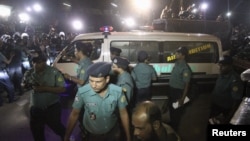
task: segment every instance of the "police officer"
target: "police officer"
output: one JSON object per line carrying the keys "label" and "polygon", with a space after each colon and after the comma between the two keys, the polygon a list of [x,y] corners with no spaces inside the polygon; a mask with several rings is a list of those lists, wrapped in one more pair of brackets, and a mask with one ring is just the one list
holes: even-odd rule
{"label": "police officer", "polygon": [[219,65],[220,70],[220,74],[217,80],[214,88],[212,94],[211,112],[209,122],[212,124],[228,124],[231,118],[238,107],[243,97],[244,84],[243,83],[240,77],[240,74],[236,73],[233,69],[233,61],[232,57],[228,56],[224,56],[224,57],[220,59],[218,63]]}
{"label": "police officer", "polygon": [[[170,118],[171,122],[171,126],[176,130],[177,130],[179,125],[180,119],[184,111],[184,107],[180,107],[184,104],[184,101],[188,93],[191,77],[192,72],[186,60],[188,56],[188,49],[185,47],[179,47],[176,52],[175,54],[176,58],[176,61],[171,73],[170,80],[169,79],[170,92],[168,96],[169,96],[169,102],[168,100],[169,106]],[[174,109],[172,105],[173,105],[174,102],[178,102],[178,106],[181,108]]]}
{"label": "police officer", "polygon": [[112,47],[110,47],[110,57],[112,61],[115,56],[120,56],[120,55],[122,51],[120,48]]}
{"label": "police officer", "polygon": [[[88,76],[86,72],[87,72],[87,68],[93,63],[89,57],[91,53],[92,47],[92,45],[87,43],[77,42],[75,44],[75,53],[74,51],[75,57],[75,62],[77,62],[78,66],[77,71],[77,75],[76,77],[72,76],[68,75],[70,74],[65,73],[64,76],[66,79],[76,84],[78,88],[88,83]],[[84,126],[83,128],[82,118],[84,111],[84,107],[82,107],[80,116],[79,117],[80,127],[83,131]]]}
{"label": "police officer", "polygon": [[89,84],[84,85],[84,86],[79,88],[73,104],[73,109],[71,113],[68,121],[66,133],[64,141],[69,141],[70,134],[71,134],[78,119],[80,112],[81,107],[84,106],[85,110],[83,118],[83,123],[87,133],[89,134],[87,140],[92,141],[119,141],[121,140],[120,136],[121,132],[119,123],[120,123],[118,118],[120,118],[126,134],[126,140],[130,141],[129,123],[129,119],[127,109],[126,110],[127,102],[126,97],[122,91],[122,88],[113,84],[109,84],[109,75],[111,68],[111,64],[104,62],[93,63],[88,69],[87,72],[89,75]]}
{"label": "police officer", "polygon": [[135,82],[136,89],[135,92],[135,103],[138,103],[145,100],[151,100],[151,89],[152,81],[156,81],[157,79],[157,75],[155,69],[151,66],[149,64],[150,57],[146,51],[139,51],[138,56],[138,62],[131,72],[131,75],[133,79]]}
{"label": "police officer", "polygon": [[39,53],[39,56],[32,58],[33,68],[26,73],[25,73],[23,82],[22,86],[31,85],[33,90],[31,94],[31,99],[30,104],[31,102],[30,113],[30,127],[35,141],[45,141],[44,130],[47,124],[57,135],[61,137],[62,141],[65,134],[65,128],[61,121],[61,113],[60,96],[59,94],[65,91],[64,84],[64,79],[61,73],[56,69],[50,66],[46,65],[47,58]]}
{"label": "police officer", "polygon": [[112,66],[112,70],[117,76],[117,81],[114,83],[117,85],[121,87],[122,87],[124,93],[125,93],[128,102],[132,107],[131,103],[132,105],[133,98],[134,84],[133,80],[131,76],[127,70],[128,70],[129,63],[128,59],[124,58],[125,57],[120,57],[116,56],[112,61],[113,65]]}
{"label": "police officer", "polygon": [[[122,51],[120,48],[112,47],[110,47],[110,56],[111,62],[114,58],[114,57],[118,56],[119,57]],[[117,82],[117,78],[113,71],[114,70],[111,70],[110,75],[110,82],[112,83],[116,83]]]}
{"label": "police officer", "polygon": [[75,45],[75,52],[76,61],[78,65],[77,73],[77,77],[71,76],[65,72],[64,77],[67,79],[77,84],[77,87],[80,87],[84,85],[87,81],[88,77],[86,73],[87,68],[93,63],[89,57],[90,53],[91,55],[92,45],[87,43],[77,42]]}

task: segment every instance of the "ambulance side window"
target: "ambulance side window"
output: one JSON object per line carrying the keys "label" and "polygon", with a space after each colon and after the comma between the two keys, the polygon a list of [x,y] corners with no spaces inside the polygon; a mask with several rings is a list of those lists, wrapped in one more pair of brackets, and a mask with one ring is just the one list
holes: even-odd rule
{"label": "ambulance side window", "polygon": [[137,56],[138,52],[142,50],[147,51],[151,58],[151,63],[158,63],[159,61],[159,55],[158,57],[159,51],[159,43],[161,42],[151,41],[113,41],[112,43],[111,41],[111,46],[118,48],[120,48],[122,51],[120,55],[121,56],[125,57],[129,59],[131,63],[137,63]]}
{"label": "ambulance side window", "polygon": [[102,41],[100,40],[95,40],[92,44],[93,48],[92,49],[92,53],[91,51],[90,58],[91,60],[95,60],[99,58],[101,53],[101,51]]}
{"label": "ambulance side window", "polygon": [[87,48],[88,46],[89,53],[89,57],[91,60],[95,60],[99,58],[101,53],[101,48],[103,41],[102,39],[94,39],[92,40],[85,40],[77,41],[71,44],[64,49],[65,50],[63,54],[62,55],[62,56],[58,62],[61,63],[73,62],[73,58],[75,58],[75,53],[74,55],[75,49],[75,43],[78,42],[82,42],[84,45],[85,43]]}
{"label": "ambulance side window", "polygon": [[174,63],[176,59],[175,55],[175,51],[180,47],[183,46],[187,47],[189,51],[188,62],[191,63],[216,63],[219,57],[218,48],[218,44],[215,42],[190,41],[189,41],[157,41],[113,41],[110,46],[114,46],[121,49],[122,51],[120,55],[129,59],[131,63],[136,63],[137,61],[137,55],[140,50],[143,50],[149,53],[151,59],[149,63]]}
{"label": "ambulance side window", "polygon": [[74,58],[75,57],[74,52],[74,48],[73,44],[71,44],[67,46],[64,50],[62,54],[62,56],[59,60],[58,63],[63,63],[72,62],[72,58]]}

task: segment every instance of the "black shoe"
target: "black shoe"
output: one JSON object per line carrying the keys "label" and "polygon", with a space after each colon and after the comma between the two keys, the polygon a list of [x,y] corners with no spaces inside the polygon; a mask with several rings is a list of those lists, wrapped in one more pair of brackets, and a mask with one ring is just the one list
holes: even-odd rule
{"label": "black shoe", "polygon": [[11,103],[16,101],[19,100],[20,97],[14,97],[13,99],[8,102]]}

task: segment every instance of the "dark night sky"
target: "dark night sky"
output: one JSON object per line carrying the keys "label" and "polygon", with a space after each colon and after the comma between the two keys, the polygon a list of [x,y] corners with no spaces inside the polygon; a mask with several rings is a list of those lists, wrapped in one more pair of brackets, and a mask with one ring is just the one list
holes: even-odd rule
{"label": "dark night sky", "polygon": [[[84,19],[88,19],[88,25],[96,24],[96,26],[100,26],[102,24],[113,24],[114,20],[111,20],[113,15],[99,15],[104,13],[104,9],[105,11],[112,9],[110,3],[113,2],[120,4],[118,9],[120,15],[133,14],[129,8],[129,0],[37,0],[37,2],[41,3],[45,9],[43,14],[43,18],[47,18],[51,23],[51,20],[56,18],[59,20],[63,19],[63,20],[67,19],[70,20],[69,17],[74,16],[82,17]],[[250,23],[250,0],[183,0],[184,4],[184,8],[193,3],[193,2],[197,4],[202,2],[207,1],[209,5],[209,7],[207,11],[207,15],[208,19],[215,20],[219,14],[228,10],[232,11],[232,22],[237,24],[241,22],[245,22]],[[17,9],[26,5],[28,5],[34,2],[34,0],[0,0],[0,4],[9,4]],[[155,14],[154,18],[159,18],[161,11],[170,0],[154,0],[154,10]],[[63,2],[71,2],[72,6],[71,10],[65,10],[62,5]],[[94,13],[90,13],[86,10],[84,10],[88,8],[96,9],[96,11],[99,11],[99,14]],[[174,0],[173,8],[179,9],[178,0]]]}

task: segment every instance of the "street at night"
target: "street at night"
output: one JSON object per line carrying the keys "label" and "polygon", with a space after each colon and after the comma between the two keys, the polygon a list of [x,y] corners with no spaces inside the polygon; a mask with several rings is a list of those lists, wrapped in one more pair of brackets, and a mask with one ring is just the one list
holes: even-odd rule
{"label": "street at night", "polygon": [[206,141],[222,139],[227,136],[235,136],[234,140],[244,141],[249,139],[250,109],[249,111],[250,94],[250,0],[245,0],[0,0],[0,141],[125,141]]}

